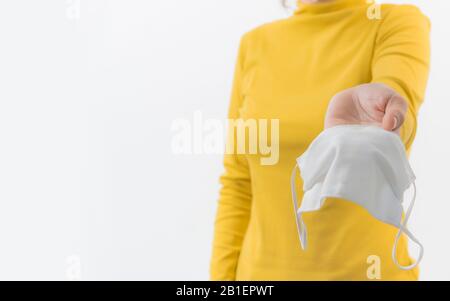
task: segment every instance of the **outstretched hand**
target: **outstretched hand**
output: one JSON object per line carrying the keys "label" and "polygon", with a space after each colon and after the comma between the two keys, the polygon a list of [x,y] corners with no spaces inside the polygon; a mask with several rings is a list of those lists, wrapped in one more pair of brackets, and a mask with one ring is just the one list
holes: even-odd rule
{"label": "outstretched hand", "polygon": [[381,83],[372,83],[358,86],[345,90],[335,95],[331,100],[329,104],[325,120],[325,128],[347,124],[374,125],[381,127],[388,131],[392,131],[398,133],[400,128],[404,122],[407,109],[407,101],[393,89]]}

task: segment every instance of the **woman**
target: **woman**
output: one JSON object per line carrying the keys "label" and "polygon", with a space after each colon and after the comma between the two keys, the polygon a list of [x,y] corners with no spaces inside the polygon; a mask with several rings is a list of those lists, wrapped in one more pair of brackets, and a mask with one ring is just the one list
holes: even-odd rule
{"label": "woman", "polygon": [[[369,280],[368,271],[375,266],[382,280],[418,280],[418,269],[406,271],[397,268],[391,259],[392,245],[397,229],[377,220],[356,204],[338,199],[327,201],[321,210],[305,214],[304,219],[309,231],[308,249],[304,253],[300,250],[291,200],[289,178],[296,158],[304,152],[310,143],[324,128],[340,124],[374,124],[399,134],[409,153],[416,131],[418,110],[423,101],[429,69],[429,21],[416,7],[408,5],[381,5],[378,10],[364,0],[300,0],[292,17],[261,26],[245,34],[241,40],[228,118],[279,119],[279,161],[274,165],[261,165],[258,155],[228,154],[224,160],[225,172],[221,179],[222,184],[216,221],[211,269],[211,280]],[[407,250],[407,241],[403,237],[398,246],[398,261],[407,266],[412,262]]]}

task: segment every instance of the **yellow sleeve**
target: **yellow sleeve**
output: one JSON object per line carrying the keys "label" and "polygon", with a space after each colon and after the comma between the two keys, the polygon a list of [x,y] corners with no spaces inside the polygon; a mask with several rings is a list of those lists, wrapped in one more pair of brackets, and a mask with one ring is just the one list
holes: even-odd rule
{"label": "yellow sleeve", "polygon": [[[225,154],[224,159],[225,173],[220,177],[221,187],[215,224],[213,247],[210,270],[210,280],[234,280],[239,256],[245,233],[247,229],[250,214],[252,194],[251,191],[251,181],[248,163],[245,155],[233,154]],[[245,52],[245,35],[241,40],[236,66],[228,117],[230,119],[235,119],[239,118],[239,109],[242,104],[242,77]]]}
{"label": "yellow sleeve", "polygon": [[430,59],[430,43],[429,39],[430,31],[430,23],[428,18],[417,8],[411,5],[393,5],[391,10],[385,12],[382,6],[382,11],[383,15],[377,37],[372,65],[372,82],[384,83],[394,89],[408,101],[408,109],[405,121],[400,131],[400,135],[408,151],[415,137],[417,125],[417,116],[419,108],[423,101],[428,78]]}

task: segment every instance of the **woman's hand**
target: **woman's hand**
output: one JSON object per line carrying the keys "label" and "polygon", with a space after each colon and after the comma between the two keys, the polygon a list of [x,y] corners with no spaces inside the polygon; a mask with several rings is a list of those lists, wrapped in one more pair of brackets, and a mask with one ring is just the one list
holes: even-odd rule
{"label": "woman's hand", "polygon": [[325,128],[346,124],[363,124],[379,126],[389,131],[394,131],[398,133],[404,121],[407,108],[407,103],[404,98],[391,88],[381,83],[372,83],[358,86],[345,90],[337,94],[331,99],[327,112],[325,120]]}

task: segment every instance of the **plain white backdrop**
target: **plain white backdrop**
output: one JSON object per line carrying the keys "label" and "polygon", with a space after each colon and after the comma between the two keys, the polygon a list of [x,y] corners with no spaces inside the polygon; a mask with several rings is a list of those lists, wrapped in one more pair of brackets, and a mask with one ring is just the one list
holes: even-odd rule
{"label": "plain white backdrop", "polygon": [[[238,40],[243,33],[260,24],[289,16],[276,0],[159,0],[15,0],[0,2],[0,280],[206,280],[208,275],[213,226],[219,187],[218,178],[222,170],[222,155],[174,155],[171,148],[172,121],[182,118],[192,120],[194,111],[200,110],[206,118],[225,118],[227,110]],[[420,115],[420,126],[410,161],[417,175],[418,198],[411,222],[413,229],[425,246],[425,255],[421,269],[421,280],[450,280],[450,198],[449,194],[450,180],[450,91],[449,86],[450,54],[450,2],[445,0],[389,1],[417,4],[432,19],[432,68],[427,97]]]}

